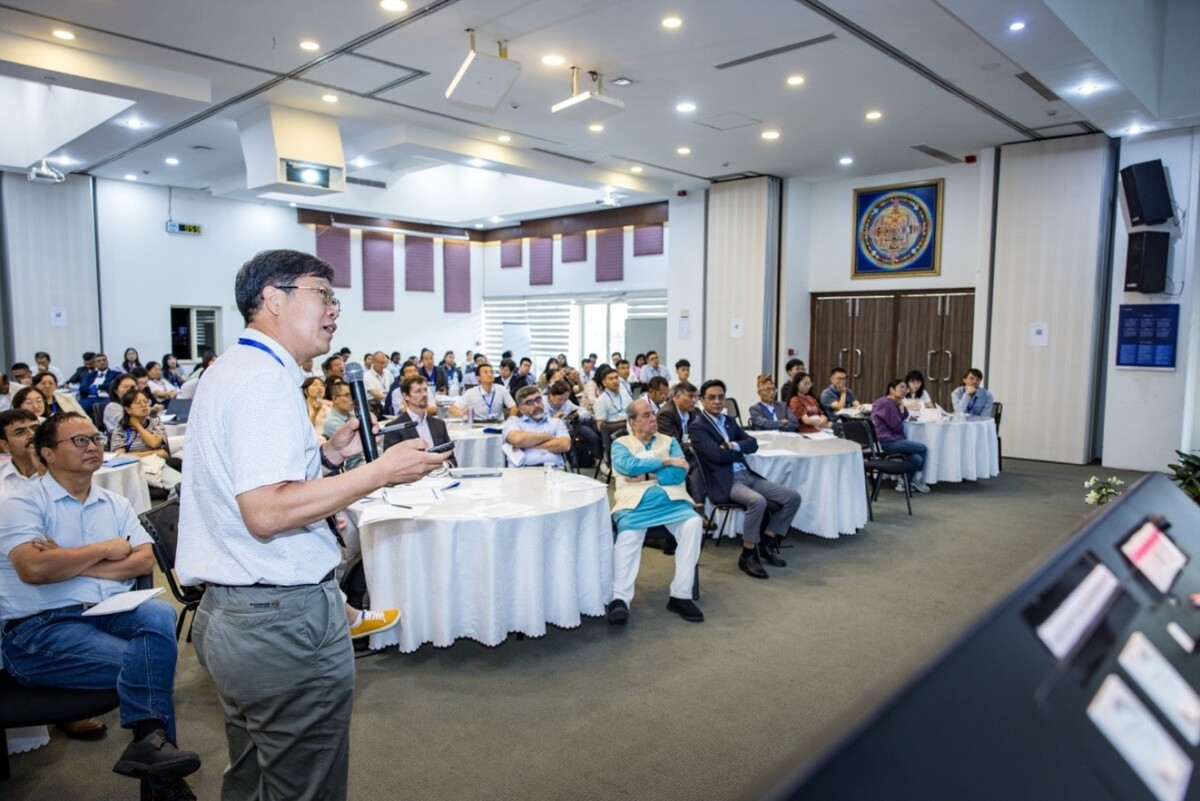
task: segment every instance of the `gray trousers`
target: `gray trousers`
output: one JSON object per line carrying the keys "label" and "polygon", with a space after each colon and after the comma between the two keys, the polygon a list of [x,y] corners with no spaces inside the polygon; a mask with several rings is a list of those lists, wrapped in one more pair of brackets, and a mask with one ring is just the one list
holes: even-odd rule
{"label": "gray trousers", "polygon": [[775,507],[766,523],[766,529],[778,535],[787,535],[794,517],[800,506],[801,498],[797,492],[746,471],[734,472],[734,480],[730,492],[731,500],[746,507],[743,525],[743,539],[748,542],[756,543],[760,541],[763,520],[770,506]]}
{"label": "gray trousers", "polygon": [[333,580],[316,585],[279,588],[209,585],[194,620],[194,640],[198,661],[215,682],[225,718],[229,763],[223,777],[221,801],[316,801],[342,801],[347,798],[349,731],[355,674],[353,654],[341,593]]}

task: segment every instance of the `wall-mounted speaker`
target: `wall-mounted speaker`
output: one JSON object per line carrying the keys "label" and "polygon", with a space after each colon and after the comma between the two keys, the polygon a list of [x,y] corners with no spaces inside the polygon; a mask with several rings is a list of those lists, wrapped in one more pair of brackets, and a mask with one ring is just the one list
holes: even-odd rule
{"label": "wall-mounted speaker", "polygon": [[1165,290],[1166,274],[1169,254],[1170,236],[1169,232],[1148,231],[1130,233],[1128,243],[1125,283],[1125,292],[1159,293]]}
{"label": "wall-mounted speaker", "polygon": [[1158,224],[1174,218],[1171,199],[1164,169],[1160,159],[1131,165],[1120,171],[1123,188],[1132,225],[1137,226]]}

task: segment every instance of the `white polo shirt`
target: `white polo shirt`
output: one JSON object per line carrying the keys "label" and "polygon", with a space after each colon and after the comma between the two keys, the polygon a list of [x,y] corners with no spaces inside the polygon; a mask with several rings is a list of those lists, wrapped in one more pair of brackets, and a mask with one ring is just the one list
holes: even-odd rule
{"label": "white polo shirt", "polygon": [[206,370],[191,407],[188,425],[188,453],[181,498],[176,569],[184,585],[204,582],[241,586],[259,583],[293,585],[317,583],[340,562],[340,547],[323,519],[263,542],[249,533],[238,507],[237,496],[254,489],[283,482],[315,480],[321,476],[319,445],[299,389],[303,376],[297,363],[280,344],[260,332],[247,328],[239,338],[256,341],[271,352],[243,343],[229,348]]}
{"label": "white polo shirt", "polygon": [[477,385],[466,391],[455,404],[455,408],[462,412],[471,409],[476,420],[499,420],[504,418],[507,410],[514,407],[515,403],[509,391],[497,381],[493,384],[491,392],[483,392],[482,387]]}

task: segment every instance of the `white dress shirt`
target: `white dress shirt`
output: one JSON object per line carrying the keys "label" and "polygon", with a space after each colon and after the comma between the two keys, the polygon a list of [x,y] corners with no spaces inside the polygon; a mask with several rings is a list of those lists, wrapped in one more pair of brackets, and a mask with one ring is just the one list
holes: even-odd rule
{"label": "white dress shirt", "polygon": [[546,465],[563,466],[563,455],[554,453],[542,447],[520,448],[510,445],[507,441],[508,434],[513,431],[548,434],[556,438],[570,436],[565,424],[561,419],[545,416],[539,422],[526,415],[507,418],[502,429],[502,434],[505,441],[503,448],[508,459],[515,467],[525,467]]}
{"label": "white dress shirt", "polygon": [[30,477],[23,476],[11,461],[0,462],[0,500],[23,491],[39,477],[37,473]]}
{"label": "white dress shirt", "polygon": [[507,389],[498,382],[493,384],[491,392],[483,392],[482,387],[477,385],[466,391],[455,404],[455,408],[461,412],[471,409],[475,419],[496,420],[502,419],[506,414],[506,410],[515,407],[515,402]]}
{"label": "white dress shirt", "polygon": [[384,373],[376,373],[373,368],[364,372],[363,383],[368,395],[368,399],[376,399],[375,392],[379,393],[378,399],[382,401],[386,398],[388,388],[391,383],[392,379],[389,373],[385,369]]}

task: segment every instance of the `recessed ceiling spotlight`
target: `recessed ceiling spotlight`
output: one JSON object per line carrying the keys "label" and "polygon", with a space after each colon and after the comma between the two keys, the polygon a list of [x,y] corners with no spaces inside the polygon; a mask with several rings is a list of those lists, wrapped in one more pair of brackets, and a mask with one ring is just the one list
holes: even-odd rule
{"label": "recessed ceiling spotlight", "polygon": [[1077,88],[1077,92],[1084,95],[1089,95],[1098,91],[1101,87],[1095,84],[1084,84]]}
{"label": "recessed ceiling spotlight", "polygon": [[664,28],[672,29],[676,29],[680,27],[682,23],[681,18],[676,16],[669,16],[662,19],[661,23]]}
{"label": "recessed ceiling spotlight", "polygon": [[304,40],[299,43],[300,48],[306,51],[315,51],[319,50],[320,46],[318,42],[311,40]]}
{"label": "recessed ceiling spotlight", "polygon": [[696,104],[689,102],[682,102],[677,105],[676,108],[677,111],[685,113],[689,113],[696,110]]}
{"label": "recessed ceiling spotlight", "polygon": [[502,222],[502,218],[498,216],[492,216],[489,221],[493,223],[493,224]]}
{"label": "recessed ceiling spotlight", "polygon": [[511,136],[502,134],[497,137],[497,141],[501,143],[506,143],[511,142]]}
{"label": "recessed ceiling spotlight", "polygon": [[482,168],[488,166],[488,162],[484,160],[477,158],[472,158],[467,161],[467,164],[473,167],[478,168]]}
{"label": "recessed ceiling spotlight", "polygon": [[684,146],[677,148],[677,154],[687,156],[685,155],[690,155],[691,151],[689,147]]}
{"label": "recessed ceiling spotlight", "polygon": [[477,229],[481,229],[485,226],[484,225],[483,223],[476,223],[474,227]]}
{"label": "recessed ceiling spotlight", "polygon": [[839,159],[839,164],[845,166],[849,165],[853,163],[853,159],[850,157],[843,157]]}
{"label": "recessed ceiling spotlight", "polygon": [[361,169],[367,167],[369,163],[366,158],[362,156],[357,156],[353,161],[353,165],[357,168]]}
{"label": "recessed ceiling spotlight", "polygon": [[164,159],[164,160],[167,165],[172,166],[177,166],[179,163],[179,159],[175,157],[168,157]]}
{"label": "recessed ceiling spotlight", "polygon": [[873,121],[881,119],[882,113],[876,110],[873,110],[866,113],[865,115],[865,119]]}
{"label": "recessed ceiling spotlight", "polygon": [[603,125],[598,123],[593,124],[589,125],[588,130],[594,133],[598,133],[604,131],[605,129]]}
{"label": "recessed ceiling spotlight", "polygon": [[761,133],[761,137],[765,140],[777,140],[780,136],[780,132],[776,130],[766,130]]}
{"label": "recessed ceiling spotlight", "polygon": [[553,54],[550,54],[543,56],[541,60],[544,65],[549,66],[560,66],[565,63],[565,59],[561,55]]}
{"label": "recessed ceiling spotlight", "polygon": [[327,103],[337,103],[339,99],[337,95],[332,93],[327,93],[322,96],[322,100]]}
{"label": "recessed ceiling spotlight", "polygon": [[407,10],[408,6],[407,2],[404,0],[381,0],[380,6],[383,10],[393,12],[399,12]]}
{"label": "recessed ceiling spotlight", "polygon": [[135,129],[139,129],[146,126],[145,122],[136,117],[129,117],[124,122],[126,126]]}
{"label": "recessed ceiling spotlight", "polygon": [[637,174],[643,173],[643,167],[634,165],[636,166],[631,167],[631,172]]}
{"label": "recessed ceiling spotlight", "polygon": [[614,79],[609,83],[612,85],[624,87],[629,86],[633,84],[633,80],[627,77],[619,77]]}
{"label": "recessed ceiling spotlight", "polygon": [[1130,135],[1136,135],[1145,132],[1146,128],[1142,126],[1135,124],[1126,129],[1126,133]]}
{"label": "recessed ceiling spotlight", "polygon": [[124,179],[128,181],[138,181],[138,176],[134,174],[124,174]]}
{"label": "recessed ceiling spotlight", "polygon": [[787,78],[786,83],[790,86],[799,86],[805,83],[805,79],[802,75],[792,75]]}
{"label": "recessed ceiling spotlight", "polygon": [[289,207],[295,208],[297,206],[296,202],[289,202]]}
{"label": "recessed ceiling spotlight", "polygon": [[64,154],[50,160],[61,166],[68,166],[72,164],[73,160],[68,156]]}
{"label": "recessed ceiling spotlight", "polygon": [[75,34],[66,30],[59,29],[53,31],[52,34],[55,38],[66,41],[71,41],[76,38]]}
{"label": "recessed ceiling spotlight", "polygon": [[1022,21],[1015,21],[1009,25],[1009,30],[1015,32],[1022,31],[1025,27],[1025,23]]}

